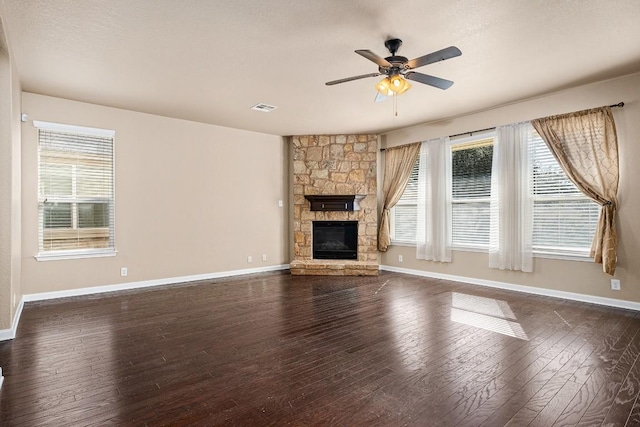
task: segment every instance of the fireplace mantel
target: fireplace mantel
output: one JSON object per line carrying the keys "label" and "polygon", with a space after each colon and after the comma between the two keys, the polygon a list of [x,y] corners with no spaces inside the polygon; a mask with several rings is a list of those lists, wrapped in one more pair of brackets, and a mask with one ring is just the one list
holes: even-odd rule
{"label": "fireplace mantel", "polygon": [[367,195],[305,195],[305,197],[310,203],[310,211],[360,211],[360,203]]}

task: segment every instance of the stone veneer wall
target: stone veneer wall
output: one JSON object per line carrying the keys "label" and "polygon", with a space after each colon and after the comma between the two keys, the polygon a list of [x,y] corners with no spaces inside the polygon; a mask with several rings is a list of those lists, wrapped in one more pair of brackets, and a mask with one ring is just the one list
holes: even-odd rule
{"label": "stone veneer wall", "polygon": [[[377,234],[377,203],[376,199],[377,171],[377,135],[349,135],[315,136],[296,136],[292,137],[293,149],[294,259],[291,263],[291,274],[374,275],[378,274]],[[358,261],[338,260],[312,260],[312,224],[313,220],[358,220]],[[310,203],[305,199],[304,195],[353,195],[366,195],[360,203],[360,211],[344,212],[326,212],[310,211]]]}

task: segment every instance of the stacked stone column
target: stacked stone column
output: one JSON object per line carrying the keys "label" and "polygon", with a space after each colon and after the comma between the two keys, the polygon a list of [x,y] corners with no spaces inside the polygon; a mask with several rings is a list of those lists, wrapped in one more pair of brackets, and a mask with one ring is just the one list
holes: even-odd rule
{"label": "stacked stone column", "polygon": [[[377,274],[378,269],[377,256],[377,205],[376,201],[377,169],[377,135],[323,135],[321,136],[293,136],[293,146],[294,260],[291,266],[292,274],[330,274],[334,275]],[[358,261],[335,260],[312,260],[312,223],[316,220],[358,220]],[[359,211],[345,212],[312,212],[304,195],[364,195]]]}

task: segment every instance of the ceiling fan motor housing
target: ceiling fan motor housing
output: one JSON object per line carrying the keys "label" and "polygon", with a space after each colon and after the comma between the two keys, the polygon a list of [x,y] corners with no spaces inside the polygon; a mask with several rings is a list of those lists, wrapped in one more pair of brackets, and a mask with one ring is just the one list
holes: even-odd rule
{"label": "ceiling fan motor housing", "polygon": [[386,61],[390,63],[393,67],[379,67],[379,71],[384,74],[391,76],[398,74],[408,69],[408,58],[401,56],[396,56],[397,51],[398,51],[402,44],[402,39],[393,38],[385,41],[385,46],[391,54],[391,56],[385,58]]}
{"label": "ceiling fan motor housing", "polygon": [[408,58],[401,56],[390,56],[385,58],[386,61],[390,63],[393,67],[379,67],[379,72],[386,74],[390,73],[391,74],[396,74],[409,68],[408,65]]}
{"label": "ceiling fan motor housing", "polygon": [[402,40],[394,38],[395,39],[389,39],[385,41],[385,45],[390,52],[393,57],[399,49],[402,44]]}

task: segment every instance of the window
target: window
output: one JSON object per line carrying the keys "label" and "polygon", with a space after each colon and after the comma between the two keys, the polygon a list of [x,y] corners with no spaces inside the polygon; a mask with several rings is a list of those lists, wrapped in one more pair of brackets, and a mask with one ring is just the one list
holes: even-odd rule
{"label": "window", "polygon": [[452,146],[452,247],[486,249],[489,245],[491,177],[493,150],[493,137],[484,137],[484,138],[462,141]]}
{"label": "window", "polygon": [[[485,249],[488,245],[489,239],[489,217],[491,182],[491,171],[493,147],[493,137],[485,135],[471,139],[459,140],[452,148],[452,243],[454,247],[477,248]],[[419,157],[411,173],[409,182],[400,200],[393,209],[392,220],[392,227],[393,243],[416,243]]]}
{"label": "window", "polygon": [[[571,256],[588,256],[599,217],[600,207],[576,188],[566,175],[541,137],[533,129],[528,142],[531,182],[531,198],[533,205],[533,253],[554,257]],[[489,245],[491,181],[494,135],[486,134],[452,142],[451,165],[452,183],[451,242],[453,248],[487,250]],[[418,187],[418,158],[402,198],[394,208],[391,216],[393,243],[415,244],[416,238]]]}
{"label": "window", "polygon": [[600,206],[586,196],[569,180],[546,144],[538,134],[534,132],[529,144],[531,167],[531,179],[533,206],[533,250],[537,253],[555,255],[588,256],[598,221]]}
{"label": "window", "polygon": [[417,216],[418,184],[419,158],[418,157],[410,175],[409,181],[401,198],[392,210],[391,217],[391,232],[392,240],[397,243],[410,243],[415,244],[416,240]]}
{"label": "window", "polygon": [[38,157],[39,197],[39,253],[38,258],[101,255],[114,253],[114,224],[113,153],[114,131],[63,125],[43,122],[33,122],[38,129],[39,140]]}

